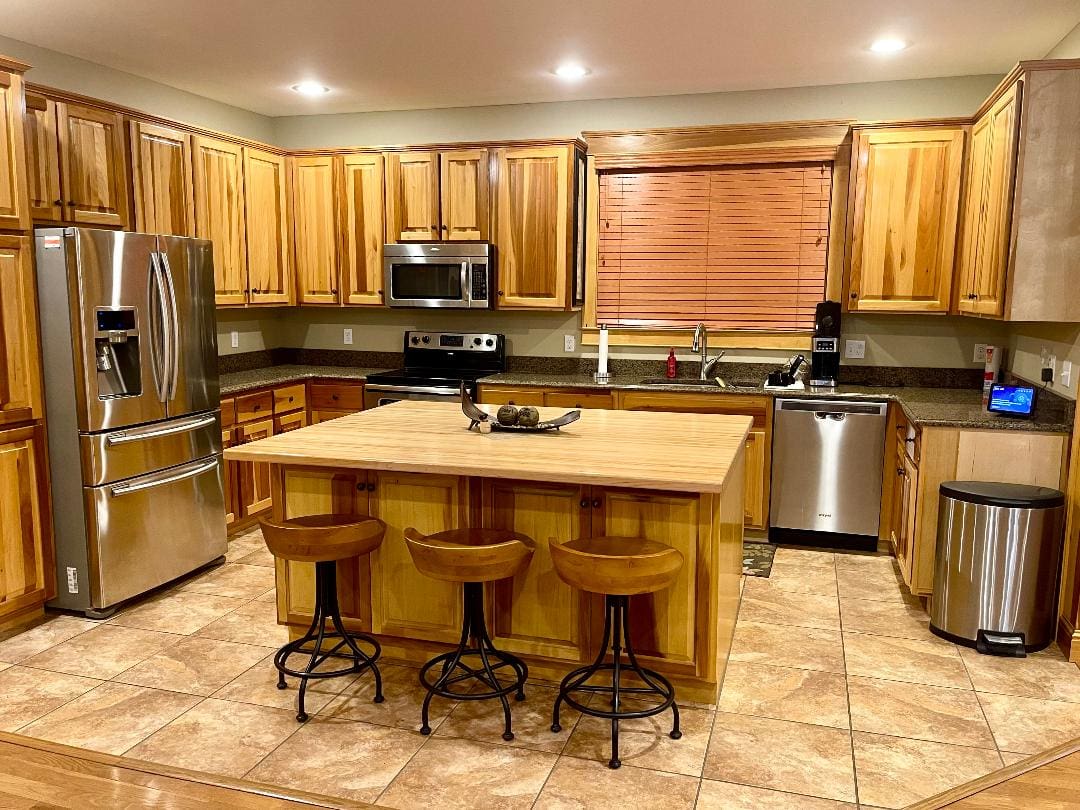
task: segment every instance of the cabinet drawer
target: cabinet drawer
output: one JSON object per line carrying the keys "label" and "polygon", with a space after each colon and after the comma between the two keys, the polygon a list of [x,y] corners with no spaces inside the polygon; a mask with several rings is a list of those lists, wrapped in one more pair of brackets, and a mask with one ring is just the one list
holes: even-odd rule
{"label": "cabinet drawer", "polygon": [[544,394],[544,405],[551,407],[610,409],[614,407],[614,396],[611,392],[589,391],[552,391]]}
{"label": "cabinet drawer", "polygon": [[272,391],[263,391],[256,393],[241,396],[236,399],[236,422],[241,423],[255,419],[268,417],[272,415],[274,402]]}
{"label": "cabinet drawer", "polygon": [[543,389],[537,388],[521,388],[506,386],[481,386],[479,394],[480,403],[500,405],[504,404],[542,406],[546,403]]}
{"label": "cabinet drawer", "polygon": [[358,411],[363,409],[363,386],[359,384],[312,383],[310,387],[310,403],[313,410],[347,410]]}
{"label": "cabinet drawer", "polygon": [[275,414],[281,414],[306,408],[306,386],[302,383],[275,389],[273,393],[273,409]]}
{"label": "cabinet drawer", "polygon": [[236,403],[233,398],[221,399],[221,426],[224,431],[236,425]]}

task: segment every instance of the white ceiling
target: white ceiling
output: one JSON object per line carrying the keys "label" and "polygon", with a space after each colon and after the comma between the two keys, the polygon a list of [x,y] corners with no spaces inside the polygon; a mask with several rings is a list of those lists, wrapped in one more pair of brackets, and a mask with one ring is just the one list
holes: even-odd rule
{"label": "white ceiling", "polygon": [[[182,0],[170,3],[124,0],[3,0],[0,18],[6,36],[105,65],[259,113],[274,116],[606,98],[817,85],[1005,72],[1019,58],[1040,58],[1080,21],[1080,0],[610,0],[352,0]],[[592,75],[570,85],[550,74],[553,66],[572,59],[591,67]],[[870,42],[888,34],[913,43],[907,51],[886,58],[865,50]],[[313,101],[288,90],[301,79],[316,79],[334,90]]]}

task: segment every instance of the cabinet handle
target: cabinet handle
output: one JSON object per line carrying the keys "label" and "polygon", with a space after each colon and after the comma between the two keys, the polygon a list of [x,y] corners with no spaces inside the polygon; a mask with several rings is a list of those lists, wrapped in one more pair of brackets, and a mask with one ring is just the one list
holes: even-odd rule
{"label": "cabinet handle", "polygon": [[62,199],[57,199],[53,201],[53,205],[58,206],[62,205],[63,203]]}
{"label": "cabinet handle", "polygon": [[901,477],[905,476],[904,470],[902,467],[898,467],[896,471],[898,476]]}
{"label": "cabinet handle", "polygon": [[858,293],[854,291],[850,292],[850,297],[853,301],[854,300],[858,298]]}
{"label": "cabinet handle", "polygon": [[909,443],[914,444],[916,440],[914,439],[916,438],[906,438],[904,439],[905,443]]}
{"label": "cabinet handle", "polygon": [[373,492],[376,490],[376,486],[374,482],[369,482],[366,487],[368,492]]}
{"label": "cabinet handle", "polygon": [[337,394],[333,394],[332,393],[331,398],[333,401],[337,401],[339,397],[338,396]]}
{"label": "cabinet handle", "polygon": [[361,492],[365,490],[366,488],[365,483],[363,482],[358,482],[356,485],[356,490]]}
{"label": "cabinet handle", "polygon": [[504,295],[504,294],[503,290],[498,290],[498,293],[497,293],[499,297],[503,297]]}
{"label": "cabinet handle", "polygon": [[580,502],[580,507],[584,509],[589,507],[589,501],[587,498],[583,498]]}
{"label": "cabinet handle", "polygon": [[592,500],[592,507],[595,508],[600,508],[602,502],[601,499],[597,498]]}

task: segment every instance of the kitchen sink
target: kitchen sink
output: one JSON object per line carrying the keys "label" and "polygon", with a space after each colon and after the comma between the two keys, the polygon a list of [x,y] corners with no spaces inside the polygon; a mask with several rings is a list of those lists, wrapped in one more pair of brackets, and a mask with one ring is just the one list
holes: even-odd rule
{"label": "kitchen sink", "polygon": [[722,382],[717,378],[703,380],[696,378],[679,378],[675,379],[663,378],[648,378],[640,381],[640,385],[663,387],[680,387],[689,386],[707,388],[723,388],[729,390],[756,390],[759,386],[750,382]]}

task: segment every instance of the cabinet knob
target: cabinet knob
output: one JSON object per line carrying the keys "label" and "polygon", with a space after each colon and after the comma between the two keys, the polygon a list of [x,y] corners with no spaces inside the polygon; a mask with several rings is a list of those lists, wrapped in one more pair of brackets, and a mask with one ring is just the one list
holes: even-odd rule
{"label": "cabinet knob", "polygon": [[63,204],[63,203],[62,199],[57,199],[53,201],[53,205],[58,206]]}
{"label": "cabinet knob", "polygon": [[499,297],[502,297],[504,294],[503,290],[498,290],[498,293],[497,293]]}
{"label": "cabinet knob", "polygon": [[368,492],[374,492],[376,488],[376,486],[374,482],[369,482],[366,487]]}
{"label": "cabinet knob", "polygon": [[337,401],[339,398],[337,394],[332,394],[331,397],[332,400]]}
{"label": "cabinet knob", "polygon": [[592,500],[592,507],[595,508],[600,508],[601,504],[601,499],[597,498]]}
{"label": "cabinet knob", "polygon": [[903,477],[904,475],[904,470],[902,467],[898,467],[896,472],[899,477]]}
{"label": "cabinet knob", "polygon": [[583,498],[580,502],[580,507],[583,508],[588,508],[589,506],[589,500],[585,498]]}
{"label": "cabinet knob", "polygon": [[850,297],[853,301],[854,300],[858,298],[858,294],[855,290],[850,293]]}

